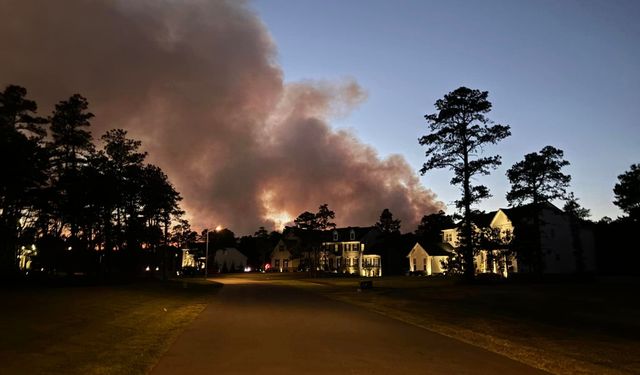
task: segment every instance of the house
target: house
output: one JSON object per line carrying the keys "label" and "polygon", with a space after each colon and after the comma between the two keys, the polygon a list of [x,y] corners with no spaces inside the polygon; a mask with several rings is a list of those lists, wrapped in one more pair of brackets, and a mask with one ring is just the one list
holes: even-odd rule
{"label": "house", "polygon": [[324,239],[321,246],[320,266],[323,270],[349,274],[355,274],[367,277],[378,277],[382,275],[382,267],[381,256],[368,250],[378,239],[380,232],[376,227],[348,227],[346,228],[338,228],[324,232]]}
{"label": "house", "polygon": [[[592,231],[579,221],[550,203],[543,203],[536,206],[532,204],[511,208],[505,208],[492,212],[475,216],[473,221],[475,233],[490,233],[494,237],[490,248],[481,249],[474,257],[476,273],[501,273],[505,277],[514,272],[529,272],[534,269],[531,251],[532,244],[539,244],[542,258],[543,273],[564,273],[595,271],[595,245]],[[455,248],[459,246],[459,228],[450,228],[442,231],[443,242]],[[540,230],[535,230],[536,221]]]}
{"label": "house", "polygon": [[409,269],[411,273],[421,272],[427,275],[432,275],[444,273],[445,269],[443,265],[447,262],[448,258],[454,254],[454,249],[450,244],[446,243],[434,244],[426,245],[418,240],[412,248],[407,256],[409,263]]}
{"label": "house", "polygon": [[297,250],[300,239],[288,236],[279,240],[271,254],[270,265],[271,270],[278,272],[285,272],[296,271],[299,269],[301,262],[301,256]]}
{"label": "house", "polygon": [[381,276],[382,272],[381,255],[369,251],[369,246],[378,238],[379,232],[375,227],[350,227],[324,231],[314,230],[306,230],[288,227],[283,236],[272,252],[270,265],[272,269],[278,272],[282,272],[313,269],[319,271],[350,274],[356,274],[367,277]]}
{"label": "house", "polygon": [[221,271],[226,270],[229,272],[245,271],[244,270],[247,265],[247,257],[235,248],[225,248],[216,250],[214,257],[214,262],[216,269]]}

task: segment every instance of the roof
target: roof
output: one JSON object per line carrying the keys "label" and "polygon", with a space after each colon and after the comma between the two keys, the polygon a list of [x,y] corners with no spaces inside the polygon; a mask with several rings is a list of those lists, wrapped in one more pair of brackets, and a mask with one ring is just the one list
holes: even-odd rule
{"label": "roof", "polygon": [[502,210],[513,223],[521,223],[525,220],[529,220],[536,214],[537,210],[542,210],[546,209],[551,211],[557,214],[563,214],[563,211],[558,208],[554,205],[548,202],[543,202],[536,205],[530,204],[510,208],[506,208],[502,209]]}
{"label": "roof", "polygon": [[[330,230],[323,231],[323,242],[337,242],[350,241],[371,242],[375,240],[379,234],[379,230],[375,227],[347,227],[343,228],[338,228]],[[353,240],[351,236],[352,231],[354,235]],[[334,235],[335,233],[337,233],[337,241]]]}
{"label": "roof", "polygon": [[[302,229],[295,227],[287,227],[285,230],[285,236],[282,240],[285,244],[288,250],[298,249],[303,250],[315,247],[319,247],[322,243],[357,241],[369,245],[376,242],[380,233],[376,227],[349,227],[339,228],[321,231],[322,230],[312,230]],[[338,234],[337,240],[334,239],[334,231]],[[352,230],[355,238],[351,239]],[[367,248],[364,253],[369,253]]]}
{"label": "roof", "polygon": [[455,248],[448,243],[441,242],[433,243],[421,241],[416,242],[431,256],[447,256],[451,255],[455,252]]}
{"label": "roof", "polygon": [[[533,203],[515,207],[507,208],[500,208],[499,210],[488,212],[477,212],[472,214],[472,222],[477,226],[483,228],[489,227],[491,223],[499,211],[502,211],[513,224],[521,223],[532,218],[535,214],[537,209],[547,209],[557,214],[563,214],[563,211],[558,208],[554,205],[548,202],[542,202],[535,205]],[[463,224],[460,222],[455,226],[458,228]],[[447,228],[451,230],[455,228]]]}

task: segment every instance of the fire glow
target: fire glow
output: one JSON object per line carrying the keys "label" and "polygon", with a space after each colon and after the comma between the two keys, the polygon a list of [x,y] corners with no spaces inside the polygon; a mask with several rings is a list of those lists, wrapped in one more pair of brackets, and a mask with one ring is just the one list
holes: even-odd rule
{"label": "fire glow", "polygon": [[46,115],[54,103],[77,91],[87,97],[95,117],[91,127],[95,139],[114,126],[125,128],[133,138],[141,139],[151,162],[160,166],[184,197],[182,204],[193,227],[203,228],[215,223],[222,223],[237,233],[252,233],[260,226],[278,230],[303,211],[315,211],[320,204],[327,203],[336,212],[337,225],[372,225],[383,208],[389,208],[410,231],[422,216],[444,207],[431,192],[420,184],[416,171],[399,154],[381,158],[371,146],[364,144],[351,132],[332,129],[331,120],[346,115],[367,97],[363,89],[354,81],[331,82],[317,81],[285,83],[281,69],[276,63],[276,48],[265,26],[245,2],[184,2],[177,13],[170,2],[124,2],[67,0],[63,6],[55,2],[36,3],[9,0],[0,5],[0,33],[6,36],[5,50],[9,51],[0,67],[0,77],[10,77],[29,90],[31,96],[41,105],[39,113]]}

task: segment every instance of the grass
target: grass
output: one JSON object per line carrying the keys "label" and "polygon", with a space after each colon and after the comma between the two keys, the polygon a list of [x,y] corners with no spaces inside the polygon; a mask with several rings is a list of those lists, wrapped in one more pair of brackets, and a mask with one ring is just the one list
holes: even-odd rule
{"label": "grass", "polygon": [[286,283],[311,290],[333,298],[365,307],[369,309],[487,349],[556,374],[617,374],[640,373],[640,302],[636,296],[640,286],[640,279],[602,279],[586,283],[569,282],[490,285],[461,285],[444,278],[408,277],[384,277],[373,281],[374,289],[357,292],[358,279],[329,279],[291,280]]}
{"label": "grass", "polygon": [[2,305],[0,312],[0,360],[2,374],[146,374],[177,336],[204,308],[218,289],[219,284],[191,281],[187,283],[175,282],[150,282],[110,286],[44,287],[28,286],[0,289],[0,298]]}

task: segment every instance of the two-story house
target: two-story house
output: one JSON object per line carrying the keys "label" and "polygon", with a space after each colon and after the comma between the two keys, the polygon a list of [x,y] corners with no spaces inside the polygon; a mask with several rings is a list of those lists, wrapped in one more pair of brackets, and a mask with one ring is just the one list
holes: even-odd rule
{"label": "two-story house", "polygon": [[380,234],[379,230],[374,227],[348,227],[346,228],[339,228],[324,232],[324,238],[321,248],[321,259],[320,264],[322,269],[339,273],[354,274],[367,277],[378,277],[382,275],[381,255],[373,253],[369,251],[370,246],[377,241]]}
{"label": "two-story house", "polygon": [[[475,217],[474,224],[476,234],[489,231],[494,238],[491,248],[482,249],[474,256],[476,273],[500,273],[505,277],[514,272],[527,272],[532,270],[532,256],[516,245],[516,236],[519,244],[530,243],[540,247],[544,273],[570,273],[578,271],[588,272],[595,270],[595,246],[592,232],[569,215],[550,203],[544,203],[535,208],[532,204],[511,208],[505,208]],[[459,228],[442,230],[442,240],[456,249],[459,245]],[[539,226],[537,230],[533,227],[537,221]],[[534,220],[538,214],[538,221]]]}
{"label": "two-story house", "polygon": [[381,276],[382,272],[381,256],[370,251],[370,245],[374,243],[379,235],[378,229],[374,227],[347,227],[324,231],[312,230],[304,230],[297,228],[286,228],[283,238],[278,243],[272,252],[270,266],[275,272],[282,272],[313,269],[319,271],[349,274],[355,274],[367,277]]}

